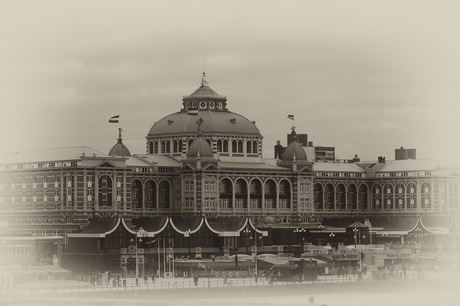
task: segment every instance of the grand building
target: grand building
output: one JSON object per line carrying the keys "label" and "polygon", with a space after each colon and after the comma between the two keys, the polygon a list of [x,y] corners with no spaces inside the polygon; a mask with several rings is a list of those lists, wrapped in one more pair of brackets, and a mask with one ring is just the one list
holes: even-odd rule
{"label": "grand building", "polygon": [[[145,153],[133,154],[123,143],[121,129],[116,144],[106,153],[87,147],[75,147],[40,149],[17,152],[2,152],[0,163],[0,223],[8,225],[3,228],[3,236],[28,236],[33,237],[56,236],[64,237],[63,245],[68,245],[68,238],[94,237],[97,220],[113,219],[110,227],[99,227],[105,235],[113,229],[118,219],[129,228],[148,220],[155,220],[176,230],[173,219],[206,220],[209,232],[224,237],[226,230],[212,230],[212,220],[232,224],[238,219],[245,221],[239,225],[227,225],[235,237],[250,225],[253,234],[259,233],[267,244],[280,245],[287,232],[297,228],[317,228],[326,220],[378,220],[439,217],[455,219],[459,213],[459,169],[439,168],[435,160],[420,160],[415,158],[415,151],[404,152],[403,148],[395,150],[395,161],[380,157],[374,162],[362,162],[357,158],[345,161],[334,160],[334,148],[317,147],[293,130],[288,136],[287,147],[275,146],[275,158],[264,157],[262,151],[263,137],[255,123],[241,115],[230,111],[226,96],[220,95],[210,88],[203,73],[201,86],[190,95],[183,97],[180,110],[155,122],[146,133]],[[216,243],[215,247],[239,247],[242,243],[210,239],[205,244]],[[285,231],[276,242],[275,237],[267,238],[268,228],[272,231]],[[43,254],[47,259],[54,251],[57,243],[51,243]],[[194,239],[194,247],[200,247],[203,242]],[[187,229],[177,231],[182,235]],[[452,221],[444,226],[452,227]]]}

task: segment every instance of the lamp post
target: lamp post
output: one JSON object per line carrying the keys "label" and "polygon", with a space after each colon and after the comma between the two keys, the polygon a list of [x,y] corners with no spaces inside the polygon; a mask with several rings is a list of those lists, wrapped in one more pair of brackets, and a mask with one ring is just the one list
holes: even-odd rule
{"label": "lamp post", "polygon": [[244,228],[246,229],[242,231],[247,237],[247,239],[246,244],[247,244],[246,248],[246,252],[249,252],[249,239],[253,238],[251,237],[250,236],[251,231],[247,228]]}
{"label": "lamp post", "polygon": [[135,251],[136,269],[136,286],[138,286],[138,279],[139,275],[138,266],[138,242],[142,242],[142,239],[140,238],[138,239],[139,235],[140,237],[144,237],[147,233],[141,226],[137,232],[136,232],[135,236],[135,240],[131,239],[132,240],[130,241],[135,243]]}
{"label": "lamp post", "polygon": [[[257,239],[250,236],[249,238],[251,241],[254,240],[254,249],[255,255],[254,259],[255,263],[255,279],[257,283],[258,277],[258,273],[257,256]],[[259,241],[260,239],[263,244],[262,236],[259,236]],[[253,236],[256,237],[256,236],[257,235]]]}
{"label": "lamp post", "polygon": [[324,226],[320,224],[318,227],[320,231],[320,238],[318,240],[320,246],[321,244],[321,239],[323,227]]}
{"label": "lamp post", "polygon": [[354,235],[353,237],[355,241],[355,250],[357,247],[358,231],[360,231],[356,228],[353,229]]}
{"label": "lamp post", "polygon": [[[330,233],[329,235],[331,242],[334,240],[335,234],[334,233]],[[332,243],[331,244],[332,246]]]}
{"label": "lamp post", "polygon": [[189,238],[187,239],[188,241],[188,252],[190,256],[190,250],[191,252],[190,245],[190,239],[191,231],[189,228],[188,230],[184,232],[184,237]]}

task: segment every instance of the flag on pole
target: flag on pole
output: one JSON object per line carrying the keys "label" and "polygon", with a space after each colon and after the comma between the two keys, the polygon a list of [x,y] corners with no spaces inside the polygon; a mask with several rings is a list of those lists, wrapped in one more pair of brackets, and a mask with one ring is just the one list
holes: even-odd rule
{"label": "flag on pole", "polygon": [[188,109],[187,114],[188,115],[194,116],[198,116],[198,109]]}
{"label": "flag on pole", "polygon": [[294,120],[294,114],[290,115],[288,115],[287,118],[293,120]]}
{"label": "flag on pole", "polygon": [[119,115],[115,115],[117,116],[113,116],[109,119],[109,123],[118,123],[119,121]]}

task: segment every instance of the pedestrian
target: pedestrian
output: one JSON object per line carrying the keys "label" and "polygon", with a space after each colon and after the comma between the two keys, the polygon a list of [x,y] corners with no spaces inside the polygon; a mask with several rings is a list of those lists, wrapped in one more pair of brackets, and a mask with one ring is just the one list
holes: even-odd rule
{"label": "pedestrian", "polygon": [[194,282],[195,286],[198,286],[198,277],[195,273],[194,275]]}
{"label": "pedestrian", "polygon": [[152,274],[151,280],[152,278],[152,283],[156,282],[155,281],[155,274]]}
{"label": "pedestrian", "polygon": [[148,278],[146,274],[144,276],[144,284],[147,285],[148,285]]}

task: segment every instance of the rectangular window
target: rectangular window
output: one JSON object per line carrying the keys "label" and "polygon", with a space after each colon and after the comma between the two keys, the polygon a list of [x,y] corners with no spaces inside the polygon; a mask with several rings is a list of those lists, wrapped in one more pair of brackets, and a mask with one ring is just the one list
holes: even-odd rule
{"label": "rectangular window", "polygon": [[244,199],[240,198],[236,198],[238,199],[235,199],[235,207],[238,208],[243,208],[244,203]]}

